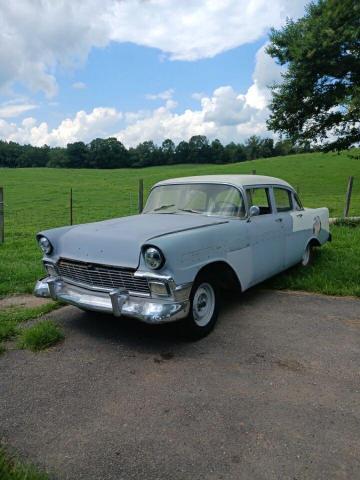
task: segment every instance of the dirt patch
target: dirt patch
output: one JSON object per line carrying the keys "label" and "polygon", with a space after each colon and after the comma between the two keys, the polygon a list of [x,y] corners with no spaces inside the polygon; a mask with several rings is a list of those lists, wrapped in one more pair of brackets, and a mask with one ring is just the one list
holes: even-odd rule
{"label": "dirt patch", "polygon": [[357,319],[355,320],[346,319],[342,321],[347,325],[351,326],[360,327],[360,318],[358,321]]}
{"label": "dirt patch", "polygon": [[51,302],[51,299],[41,298],[36,297],[33,295],[28,294],[26,295],[14,295],[6,297],[0,300],[0,310],[11,307],[24,307],[31,308],[41,306]]}
{"label": "dirt patch", "polygon": [[305,369],[304,365],[297,361],[298,360],[290,359],[277,359],[275,363],[280,367],[297,372],[304,371]]}

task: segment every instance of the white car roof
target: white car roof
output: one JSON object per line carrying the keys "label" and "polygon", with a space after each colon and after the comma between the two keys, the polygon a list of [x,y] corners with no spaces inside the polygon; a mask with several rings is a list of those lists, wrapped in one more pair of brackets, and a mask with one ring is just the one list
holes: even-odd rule
{"label": "white car roof", "polygon": [[235,175],[208,175],[184,177],[169,179],[158,182],[155,186],[172,184],[195,183],[221,183],[230,184],[236,186],[270,185],[278,185],[293,188],[290,184],[283,180],[274,177],[259,175]]}

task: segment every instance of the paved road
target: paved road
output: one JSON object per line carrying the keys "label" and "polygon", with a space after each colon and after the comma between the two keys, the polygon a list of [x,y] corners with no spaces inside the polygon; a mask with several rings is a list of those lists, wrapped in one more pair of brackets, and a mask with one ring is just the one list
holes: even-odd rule
{"label": "paved road", "polygon": [[178,339],[174,325],[156,328],[106,316],[90,316],[68,306],[52,315],[65,327],[66,339],[63,344],[41,354],[19,351],[8,352],[0,358],[1,391],[0,398],[0,435],[23,456],[50,470],[59,479],[169,480],[290,479],[360,479],[360,302],[355,300],[255,290],[228,304],[214,333],[198,343],[186,343]]}

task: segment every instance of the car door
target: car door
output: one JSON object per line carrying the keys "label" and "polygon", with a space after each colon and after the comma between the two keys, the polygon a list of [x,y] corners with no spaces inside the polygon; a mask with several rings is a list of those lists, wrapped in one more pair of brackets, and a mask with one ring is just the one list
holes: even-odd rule
{"label": "car door", "polygon": [[284,187],[273,187],[273,192],[276,210],[276,216],[280,219],[284,231],[285,241],[285,267],[287,268],[297,263],[301,260],[305,246],[305,241],[303,223],[303,210],[299,201],[292,191]]}
{"label": "car door", "polygon": [[275,215],[277,220],[281,225],[284,237],[284,268],[288,268],[298,262],[298,253],[299,249],[296,243],[293,227],[293,202],[292,191],[286,187],[278,186],[273,186],[273,196],[276,210]]}
{"label": "car door", "polygon": [[284,269],[285,255],[284,257],[285,242],[282,225],[282,222],[277,215],[273,203],[271,188],[270,186],[258,186],[246,189],[248,206],[255,205],[259,207],[260,211],[260,215],[249,218],[248,229],[252,260],[252,280],[251,285],[257,283],[279,272]]}

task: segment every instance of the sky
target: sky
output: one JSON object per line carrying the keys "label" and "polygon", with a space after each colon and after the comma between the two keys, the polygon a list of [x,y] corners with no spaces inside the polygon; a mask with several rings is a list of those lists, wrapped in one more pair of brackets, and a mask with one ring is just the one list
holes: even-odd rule
{"label": "sky", "polygon": [[177,143],[194,135],[205,135],[211,140],[218,138],[224,143],[243,141],[251,135],[272,136],[266,129],[270,96],[269,85],[281,79],[281,68],[265,52],[270,27],[279,28],[290,18],[296,19],[304,14],[305,0],[121,0],[18,0],[14,2],[0,0],[0,139],[39,146],[62,146],[75,141],[88,142],[95,138],[116,137],[128,147],[150,139],[159,144],[168,137]]}

